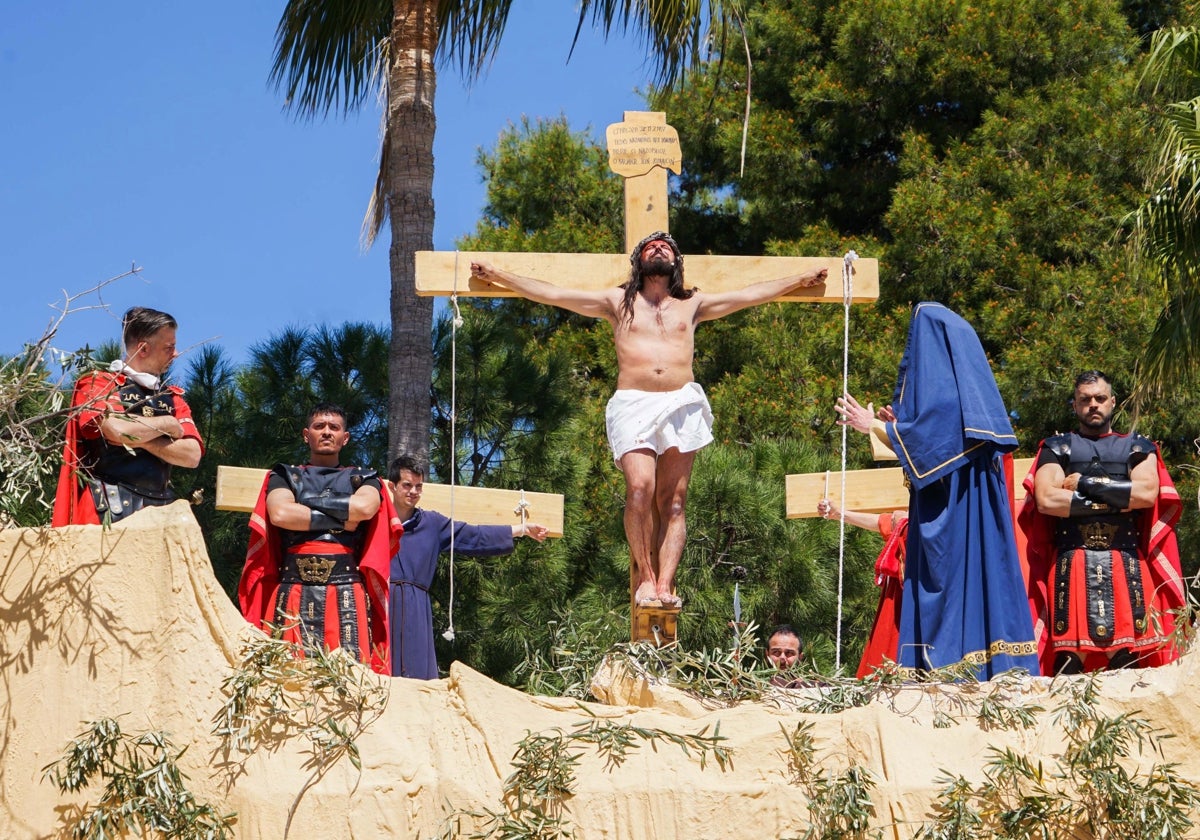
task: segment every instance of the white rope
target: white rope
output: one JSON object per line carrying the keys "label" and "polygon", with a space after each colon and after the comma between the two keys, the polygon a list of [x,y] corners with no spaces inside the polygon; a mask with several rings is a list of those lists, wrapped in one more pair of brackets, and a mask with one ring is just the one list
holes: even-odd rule
{"label": "white rope", "polygon": [[528,512],[530,505],[525,496],[523,488],[520,491],[520,498],[517,505],[514,509],[514,513],[520,516],[522,529],[520,534],[524,535],[528,533],[527,525],[528,523]]}
{"label": "white rope", "polygon": [[455,510],[455,490],[457,466],[456,461],[457,444],[456,429],[456,372],[456,350],[457,332],[463,323],[458,304],[457,285],[459,262],[459,251],[455,251],[454,278],[450,303],[454,311],[451,336],[452,357],[451,380],[450,431],[450,495],[449,516],[451,521],[449,558],[450,558],[449,580],[448,629],[441,635],[448,641],[453,641],[455,637],[453,618],[454,600],[455,540],[454,514]]}
{"label": "white rope", "polygon": [[[841,459],[841,478],[838,571],[837,615],[835,653],[835,669],[840,668],[841,660],[844,571],[845,539],[846,529],[845,514],[848,426],[842,424]],[[855,251],[851,250],[844,255],[842,274],[843,286],[843,349],[842,394],[848,394],[849,340],[850,309],[852,300],[852,289],[853,263],[858,257]]]}

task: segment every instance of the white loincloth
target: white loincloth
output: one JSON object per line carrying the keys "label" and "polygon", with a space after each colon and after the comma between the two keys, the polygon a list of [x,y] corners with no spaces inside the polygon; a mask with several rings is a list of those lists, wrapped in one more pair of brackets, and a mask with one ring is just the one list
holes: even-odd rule
{"label": "white loincloth", "polygon": [[660,454],[673,447],[684,453],[697,450],[712,442],[712,411],[702,388],[697,382],[691,382],[676,391],[664,392],[649,392],[629,389],[617,390],[607,404],[606,413],[607,434],[615,461],[619,462],[624,453],[637,449],[650,449]]}

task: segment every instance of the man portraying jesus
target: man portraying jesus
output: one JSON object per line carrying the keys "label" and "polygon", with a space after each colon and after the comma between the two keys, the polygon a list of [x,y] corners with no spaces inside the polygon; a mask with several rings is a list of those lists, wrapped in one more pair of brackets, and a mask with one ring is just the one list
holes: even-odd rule
{"label": "man portraying jesus", "polygon": [[656,231],[632,250],[630,279],[622,285],[601,291],[561,287],[498,269],[485,262],[472,262],[472,278],[507,289],[531,300],[611,323],[618,367],[617,390],[607,406],[606,425],[613,456],[626,478],[624,525],[638,582],[634,598],[639,605],[682,606],[673,584],[686,540],[685,506],[688,483],[697,451],[712,441],[712,412],[701,386],[693,380],[695,326],[776,298],[793,290],[823,284],[828,271],[823,268],[774,280],[755,283],[739,290],[710,294],[684,286],[683,256],[676,242],[666,233]]}

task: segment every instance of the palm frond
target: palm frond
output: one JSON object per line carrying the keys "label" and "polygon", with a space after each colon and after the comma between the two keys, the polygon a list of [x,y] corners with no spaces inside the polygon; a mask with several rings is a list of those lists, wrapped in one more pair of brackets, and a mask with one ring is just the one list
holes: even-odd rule
{"label": "palm frond", "polygon": [[1140,81],[1154,99],[1167,100],[1150,109],[1149,118],[1158,147],[1148,175],[1150,195],[1125,221],[1131,233],[1131,252],[1145,271],[1154,274],[1163,291],[1164,306],[1139,361],[1139,386],[1133,394],[1135,409],[1171,383],[1187,385],[1195,380],[1200,353],[1200,327],[1195,326],[1200,315],[1200,95],[1200,28],[1180,27],[1159,30],[1153,37]]}
{"label": "palm frond", "polygon": [[391,0],[340,0],[336,2],[321,0],[289,0],[277,27],[274,63],[269,78],[273,85],[284,93],[286,107],[308,117],[327,116],[332,110],[346,114],[356,109],[373,94],[372,79],[386,78],[380,67],[386,67],[387,45],[392,19]]}
{"label": "palm frond", "polygon": [[623,34],[632,32],[642,38],[649,49],[657,83],[669,87],[681,78],[684,71],[704,58],[712,38],[723,38],[728,26],[744,21],[743,4],[736,0],[582,0],[578,25],[572,43],[572,51],[590,17],[593,27],[607,35],[616,31]]}
{"label": "palm frond", "polygon": [[1182,91],[1194,89],[1196,80],[1200,75],[1200,29],[1193,27],[1172,27],[1159,30],[1151,38],[1151,45],[1146,57],[1141,80],[1142,86],[1148,88],[1152,95],[1163,95],[1170,96]]}
{"label": "palm frond", "polygon": [[494,57],[504,32],[513,0],[461,0],[457,3],[444,0],[438,6],[438,22],[439,36],[437,59],[442,66],[451,65],[458,68],[466,82],[470,83],[484,72]]}
{"label": "palm frond", "polygon": [[1200,357],[1200,288],[1193,277],[1190,293],[1178,294],[1169,301],[1160,314],[1140,360],[1137,380],[1139,384],[1133,395],[1135,403],[1140,404],[1149,398],[1160,395],[1168,382],[1174,388],[1188,389],[1195,383],[1196,375],[1194,360]]}

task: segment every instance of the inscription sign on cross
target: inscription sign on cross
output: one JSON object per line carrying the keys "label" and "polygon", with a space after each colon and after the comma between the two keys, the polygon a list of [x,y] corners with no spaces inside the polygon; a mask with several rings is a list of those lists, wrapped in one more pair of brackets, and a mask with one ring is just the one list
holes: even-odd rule
{"label": "inscription sign on cross", "polygon": [[[612,290],[630,278],[629,254],[583,254],[463,252],[417,252],[415,262],[418,295],[451,295],[499,297],[519,296],[503,285],[472,278],[472,263],[503,266],[505,275],[518,275],[555,286],[598,292]],[[678,136],[661,112],[625,112],[624,121],[607,128],[611,169],[625,177],[625,238],[628,251],[650,233],[668,230],[668,170],[681,171]],[[707,295],[735,292],[757,283],[827,270],[827,282],[794,288],[774,300],[843,304],[842,273],[844,262],[841,257],[731,256],[687,254],[685,283]],[[675,639],[678,607],[639,604],[634,592],[638,583],[631,563],[632,639],[665,644]],[[853,264],[852,302],[863,303],[878,299],[878,263],[871,259],[857,259]]]}

